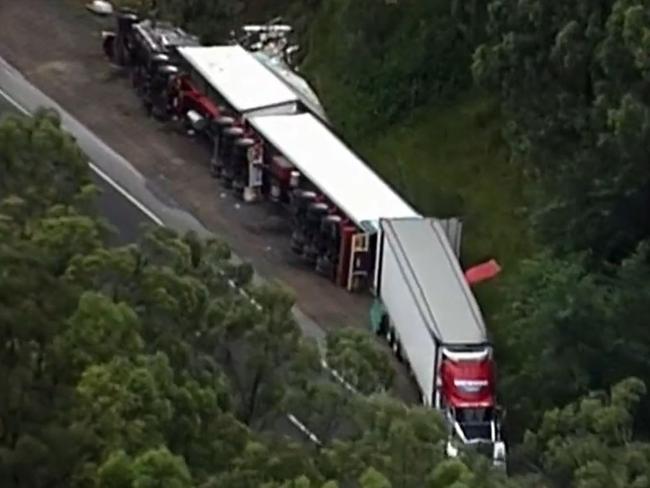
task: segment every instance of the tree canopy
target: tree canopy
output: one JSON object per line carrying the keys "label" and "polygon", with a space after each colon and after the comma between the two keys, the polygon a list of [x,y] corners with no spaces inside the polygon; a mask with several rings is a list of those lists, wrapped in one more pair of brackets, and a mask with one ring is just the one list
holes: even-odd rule
{"label": "tree canopy", "polygon": [[650,225],[646,216],[650,194],[650,174],[646,165],[649,157],[650,119],[648,81],[650,62],[648,55],[650,20],[647,1],[639,0],[622,0],[562,2],[495,0],[489,3],[489,20],[487,24],[490,40],[478,48],[474,57],[473,70],[479,82],[497,93],[509,117],[508,133],[513,153],[523,164],[532,181],[533,220],[545,242],[562,251],[590,251],[605,259],[618,259],[633,251],[637,243],[650,235]]}

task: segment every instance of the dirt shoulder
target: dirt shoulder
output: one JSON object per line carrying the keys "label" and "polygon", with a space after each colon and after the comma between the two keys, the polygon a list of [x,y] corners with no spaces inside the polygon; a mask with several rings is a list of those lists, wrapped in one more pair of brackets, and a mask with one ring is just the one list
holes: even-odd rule
{"label": "dirt shoulder", "polygon": [[191,213],[213,232],[227,241],[238,255],[252,263],[262,276],[282,282],[295,292],[298,307],[325,329],[342,326],[365,327],[370,298],[345,292],[301,265],[291,254],[288,243],[288,220],[267,205],[244,205],[234,200],[207,174],[208,154],[201,146],[146,117],[127,80],[118,76],[105,60],[100,47],[101,23],[81,10],[71,9],[69,3],[59,0],[23,0],[0,3],[0,55],[19,69],[35,85],[61,105],[126,159],[155,185],[173,197],[177,205]]}

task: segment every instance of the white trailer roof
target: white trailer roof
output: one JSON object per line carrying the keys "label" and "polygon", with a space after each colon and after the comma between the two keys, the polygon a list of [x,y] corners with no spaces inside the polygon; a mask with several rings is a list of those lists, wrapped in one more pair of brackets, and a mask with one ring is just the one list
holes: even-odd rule
{"label": "white trailer roof", "polygon": [[182,57],[190,63],[214,89],[218,91],[234,109],[241,113],[265,107],[298,102],[298,97],[294,92],[251,54],[239,45],[232,46],[188,47],[182,47],[178,49]]}
{"label": "white trailer roof", "polygon": [[417,217],[416,211],[407,203],[316,117],[308,113],[294,115],[275,115],[252,117],[249,121],[263,137],[294,165],[357,225],[370,224],[375,230],[379,229],[379,218]]}
{"label": "white trailer roof", "polygon": [[402,279],[406,281],[417,304],[418,311],[430,326],[430,330],[441,343],[451,345],[471,345],[487,343],[487,333],[482,315],[475,298],[466,280],[444,230],[436,219],[426,218],[414,219],[403,219],[381,220],[381,227],[385,237],[384,244],[389,246],[397,258]]}

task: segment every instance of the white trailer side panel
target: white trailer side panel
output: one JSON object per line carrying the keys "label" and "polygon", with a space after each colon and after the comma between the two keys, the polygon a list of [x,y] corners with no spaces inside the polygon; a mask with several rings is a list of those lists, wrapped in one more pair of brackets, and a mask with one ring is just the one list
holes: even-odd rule
{"label": "white trailer side panel", "polygon": [[418,311],[419,305],[415,299],[414,291],[409,289],[410,281],[405,278],[400,262],[397,258],[395,244],[389,239],[385,239],[383,245],[383,259],[381,269],[380,298],[389,315],[391,324],[397,331],[403,352],[410,365],[419,386],[428,404],[433,404],[435,357],[436,359],[436,343],[429,327],[424,320],[423,314]]}

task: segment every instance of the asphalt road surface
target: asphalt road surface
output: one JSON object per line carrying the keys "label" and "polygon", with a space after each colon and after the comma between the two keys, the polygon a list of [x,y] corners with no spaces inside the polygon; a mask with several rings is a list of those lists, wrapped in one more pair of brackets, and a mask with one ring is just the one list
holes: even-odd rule
{"label": "asphalt road surface", "polygon": [[116,230],[115,238],[111,241],[116,245],[121,245],[136,241],[141,231],[143,224],[151,224],[151,221],[139,210],[112,187],[94,173],[93,174],[93,179],[102,192],[97,202],[98,211]]}

